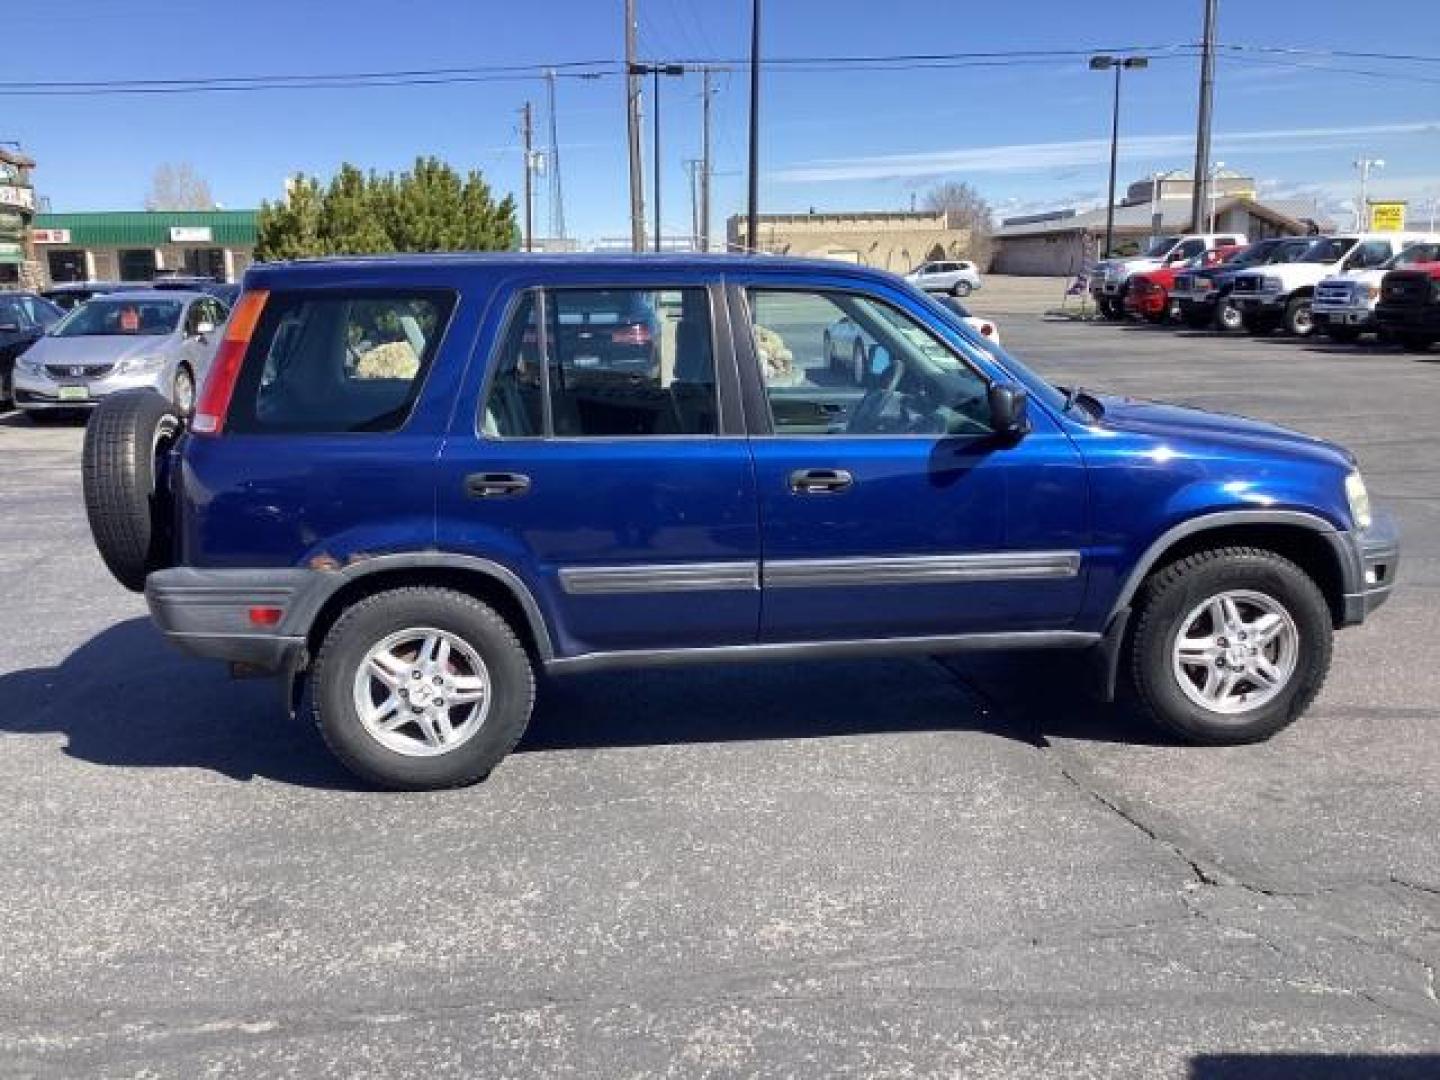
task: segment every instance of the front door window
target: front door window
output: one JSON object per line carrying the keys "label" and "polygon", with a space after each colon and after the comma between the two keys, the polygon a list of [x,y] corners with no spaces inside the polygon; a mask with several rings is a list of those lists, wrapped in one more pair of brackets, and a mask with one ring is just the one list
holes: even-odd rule
{"label": "front door window", "polygon": [[775,435],[927,435],[932,436],[983,435],[991,433],[986,381],[947,343],[904,312],[872,298],[841,292],[834,293],[755,290],[750,295],[755,346],[760,362]]}

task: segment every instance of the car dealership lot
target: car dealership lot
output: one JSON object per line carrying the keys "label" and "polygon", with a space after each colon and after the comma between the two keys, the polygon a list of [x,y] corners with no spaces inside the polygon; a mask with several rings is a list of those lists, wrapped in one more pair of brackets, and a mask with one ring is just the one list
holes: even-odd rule
{"label": "car dealership lot", "polygon": [[1400,591],[1369,624],[1338,636],[1334,671],[1312,713],[1268,745],[1220,750],[1177,747],[1121,713],[1086,701],[1073,657],[874,661],[591,675],[545,685],[528,738],[484,786],[441,795],[395,796],[357,789],[305,725],[284,719],[270,682],[229,682],[220,668],[168,650],[145,620],[143,602],[114,585],[92,549],[79,500],[79,427],[37,429],[14,417],[1,420],[0,568],[9,616],[0,646],[0,843],[7,855],[0,893],[0,1074],[217,1075],[489,1074],[1246,1075],[1245,1053],[1394,1055],[1396,1069],[1433,1074],[1440,1037],[1435,971],[1440,962],[1440,676],[1434,668],[1440,550],[1440,356],[1011,316],[999,320],[1006,345],[1058,380],[1252,414],[1341,441],[1357,452],[1376,500],[1398,512],[1405,535]]}

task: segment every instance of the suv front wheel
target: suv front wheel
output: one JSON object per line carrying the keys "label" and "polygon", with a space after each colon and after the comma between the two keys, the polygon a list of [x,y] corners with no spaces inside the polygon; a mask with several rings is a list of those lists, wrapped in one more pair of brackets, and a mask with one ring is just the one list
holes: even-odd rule
{"label": "suv front wheel", "polygon": [[1131,673],[1140,701],[1153,720],[1191,742],[1212,745],[1248,743],[1267,739],[1297,718],[1316,696],[1328,672],[1332,648],[1332,625],[1329,607],[1315,582],[1294,563],[1268,550],[1235,547],[1204,551],[1176,561],[1153,575],[1143,588],[1131,648]]}
{"label": "suv front wheel", "polygon": [[522,737],[533,705],[535,684],[530,658],[508,623],[490,607],[466,593],[444,588],[406,587],[372,595],[346,610],[327,633],[314,669],[314,717],[324,739],[336,756],[354,773],[389,789],[424,790],[464,786],[485,778]]}

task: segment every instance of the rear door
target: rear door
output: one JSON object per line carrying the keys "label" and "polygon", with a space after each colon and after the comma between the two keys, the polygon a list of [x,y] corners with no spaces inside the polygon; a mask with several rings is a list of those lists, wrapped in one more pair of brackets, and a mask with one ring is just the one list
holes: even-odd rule
{"label": "rear door", "polygon": [[750,644],[756,640],[760,605],[755,485],[740,414],[723,293],[714,281],[681,282],[623,276],[598,283],[560,277],[541,289],[518,282],[501,291],[486,319],[477,355],[442,455],[439,481],[437,539],[439,548],[496,560],[524,580],[543,610],[562,657],[604,652]]}
{"label": "rear door", "polygon": [[[1084,466],[1070,440],[1036,407],[1032,431],[1019,440],[997,437],[989,426],[987,360],[978,349],[960,347],[958,331],[944,337],[928,326],[928,315],[904,292],[839,280],[803,288],[768,284],[759,276],[735,292],[736,324],[753,326],[753,335],[735,335],[742,376],[749,378],[753,452],[762,526],[763,642],[838,640],[1066,629],[1079,611],[1084,582],[1081,555],[1087,529]],[[863,386],[830,369],[820,354],[824,328],[842,313],[853,320],[869,345]]]}

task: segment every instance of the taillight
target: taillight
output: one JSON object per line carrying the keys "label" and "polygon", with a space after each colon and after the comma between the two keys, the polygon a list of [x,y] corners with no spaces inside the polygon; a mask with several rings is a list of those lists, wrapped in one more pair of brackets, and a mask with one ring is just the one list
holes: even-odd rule
{"label": "taillight", "polygon": [[651,344],[652,336],[649,327],[642,323],[637,323],[612,331],[611,338],[613,344],[624,345],[645,346]]}
{"label": "taillight", "polygon": [[213,435],[220,433],[248,346],[268,297],[267,289],[245,292],[238,301],[227,325],[225,335],[214,357],[196,406],[191,428],[193,433]]}

